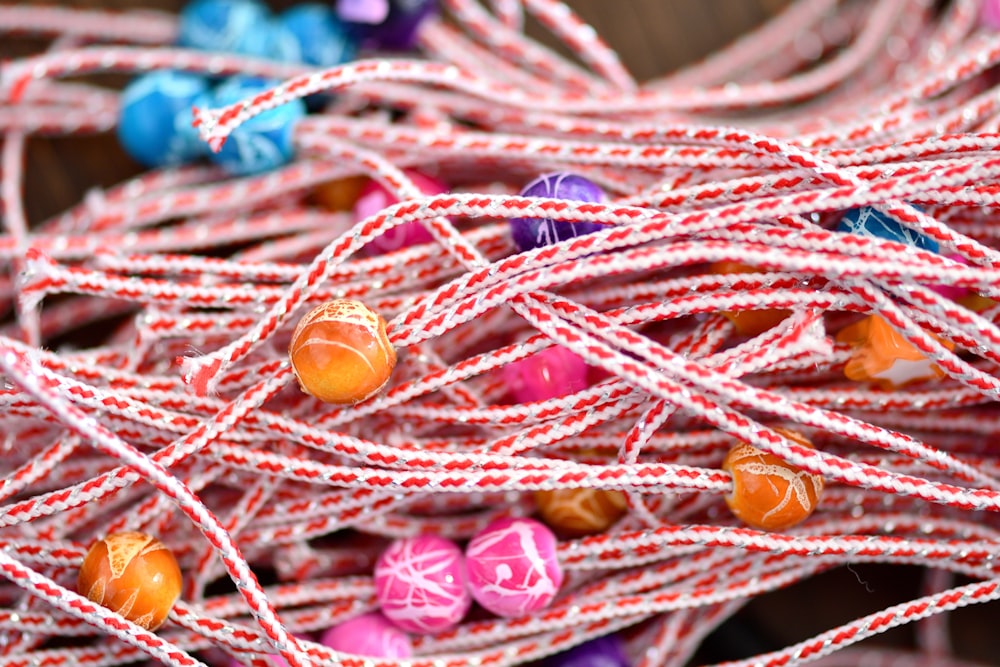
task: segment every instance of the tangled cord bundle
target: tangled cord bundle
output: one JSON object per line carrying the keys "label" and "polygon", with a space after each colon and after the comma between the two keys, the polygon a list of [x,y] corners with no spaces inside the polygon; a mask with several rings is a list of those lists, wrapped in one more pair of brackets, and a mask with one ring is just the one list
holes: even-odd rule
{"label": "tangled cord bundle", "polygon": [[[1000,33],[982,22],[979,0],[802,1],[727,49],[665,78],[638,85],[590,28],[555,0],[443,0],[448,20],[431,19],[420,28],[421,57],[363,58],[329,70],[174,48],[174,17],[0,6],[0,30],[54,36],[47,53],[5,63],[0,71],[3,227],[0,302],[9,315],[0,338],[4,448],[0,549],[0,665],[112,665],[151,658],[170,665],[195,665],[224,653],[255,665],[278,653],[292,664],[392,665],[399,661],[345,657],[303,636],[375,608],[371,566],[389,538],[429,533],[463,541],[499,517],[530,515],[534,489],[594,488],[626,491],[629,513],[605,533],[558,544],[567,579],[551,608],[528,618],[472,617],[455,630],[414,639],[413,667],[519,665],[623,628],[636,666],[685,665],[706,635],[752,598],[844,564],[874,562],[932,567],[923,596],[738,665],[969,664],[949,655],[945,611],[1000,598],[995,552],[1000,544],[1000,459],[990,439],[997,431],[1000,293],[994,213],[1000,188],[1000,88],[994,86]],[[280,77],[282,85],[230,107],[195,111],[202,138],[217,150],[232,130],[264,110],[317,92],[336,93],[326,112],[305,117],[294,129],[295,161],[273,173],[235,178],[201,165],[151,171],[87,199],[51,221],[25,221],[22,166],[27,136],[105,132],[117,123],[118,92],[65,77],[156,68]],[[286,351],[295,322],[313,305],[344,296],[361,300],[384,317],[400,360],[385,392],[355,406],[326,406],[298,390]],[[151,634],[77,594],[72,585],[87,546],[103,534],[147,530],[171,546],[187,579],[167,625]],[[750,443],[826,480],[827,488],[813,517],[780,534],[747,529],[725,508],[732,477],[719,466],[735,441]],[[877,314],[938,368],[942,378],[889,390],[843,377],[852,347],[834,338],[848,323]],[[589,363],[595,382],[569,395],[523,405],[511,401],[498,370],[554,345],[566,347]],[[401,201],[365,219],[315,207],[308,193],[325,182],[362,175],[377,179]],[[940,245],[939,253],[835,229],[839,212],[871,206]],[[601,231],[522,252],[511,244],[508,219],[526,217],[602,223]],[[607,204],[517,196],[532,177],[559,169],[585,175],[610,193]],[[920,620],[920,652],[905,655],[851,646],[886,629]],[[378,256],[358,252],[383,232],[412,221],[423,225],[435,240]],[[781,322],[747,339],[723,312],[791,310]],[[523,35],[523,11],[534,15],[576,54],[568,61]],[[122,323],[93,346],[50,345],[111,318]],[[423,196],[403,168],[431,172],[452,186],[449,194]],[[979,298],[975,309],[933,289],[940,284]],[[752,273],[712,273],[715,262],[750,264]],[[783,435],[778,425],[806,434],[815,450]],[[231,579],[237,592],[214,592]]]}

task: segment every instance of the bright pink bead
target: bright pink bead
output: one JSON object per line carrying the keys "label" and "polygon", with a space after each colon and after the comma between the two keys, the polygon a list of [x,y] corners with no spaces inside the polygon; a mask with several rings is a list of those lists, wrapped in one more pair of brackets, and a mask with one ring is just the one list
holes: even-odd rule
{"label": "bright pink bead", "polygon": [[[397,226],[371,241],[366,247],[366,252],[373,255],[385,254],[408,246],[431,242],[433,238],[420,222],[409,222]],[[376,181],[370,181],[361,190],[353,209],[355,220],[359,221],[376,214],[385,208],[399,201]],[[423,193],[427,195],[443,194],[449,191],[448,186],[438,180],[411,170],[404,171]]]}
{"label": "bright pink bead", "polygon": [[980,20],[983,25],[991,29],[1000,29],[1000,0],[982,0],[980,11]]}
{"label": "bright pink bead", "polygon": [[354,618],[330,628],[322,636],[320,642],[331,649],[341,652],[360,656],[394,658],[402,659],[411,657],[413,650],[409,635],[394,625],[380,613],[372,612]]}
{"label": "bright pink bead", "polygon": [[491,524],[471,540],[466,549],[466,566],[472,595],[480,605],[499,616],[520,617],[547,607],[558,592],[563,580],[563,573],[557,557],[557,541],[552,531],[543,524],[532,519],[508,519],[499,520]]}
{"label": "bright pink bead", "polygon": [[506,365],[501,371],[503,380],[516,400],[521,403],[544,400],[574,393],[588,386],[588,366],[581,357],[561,346],[553,346],[517,362]]}
{"label": "bright pink bead", "polygon": [[[967,295],[970,292],[965,288],[949,285],[939,284],[929,286],[930,289],[947,298],[955,301]],[[962,256],[954,254],[948,254],[948,258],[963,265],[967,265],[968,261]],[[997,2],[998,6],[1000,6],[1000,2]]]}
{"label": "bright pink bead", "polygon": [[376,595],[384,615],[401,629],[414,633],[429,634],[449,629],[460,622],[471,605],[471,596],[468,588],[463,555],[458,546],[448,540],[431,535],[395,540],[380,556],[373,571]]}

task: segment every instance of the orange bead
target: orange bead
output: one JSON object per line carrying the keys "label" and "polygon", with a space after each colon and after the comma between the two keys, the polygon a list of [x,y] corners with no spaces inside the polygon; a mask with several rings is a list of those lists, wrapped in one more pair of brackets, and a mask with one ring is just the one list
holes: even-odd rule
{"label": "orange bead", "polygon": [[352,404],[365,400],[379,391],[387,382],[397,361],[395,351],[388,338],[384,319],[365,305],[357,301],[343,299],[328,302],[312,310],[299,322],[292,336],[289,352],[293,369],[303,391],[324,402],[335,404]]}
{"label": "orange bead", "polygon": [[[790,315],[790,310],[765,309],[763,310],[733,311],[724,311],[720,313],[729,320],[740,335],[747,336],[756,336],[774,327]],[[745,264],[727,261],[721,261],[712,264],[710,268],[711,273],[722,274],[756,273],[762,270]]]}
{"label": "orange bead", "polygon": [[[845,376],[849,379],[860,382],[871,381],[886,389],[895,389],[914,382],[943,377],[945,373],[880,316],[870,316],[841,330],[836,337],[836,341],[853,346],[854,350],[844,369]],[[954,345],[949,341],[936,339],[947,348],[952,350]]]}
{"label": "orange bead", "polygon": [[366,176],[351,176],[317,185],[312,194],[315,203],[330,211],[351,211],[361,192],[369,180]]}
{"label": "orange bead", "polygon": [[554,531],[567,536],[580,536],[600,533],[606,530],[625,514],[627,507],[626,496],[620,491],[583,488],[535,492],[535,499],[541,519]]}
{"label": "orange bead", "polygon": [[123,532],[109,535],[93,544],[85,557],[78,576],[77,587],[78,593],[152,632],[162,625],[181,591],[182,581],[181,572],[171,551],[161,542],[152,536],[136,532]]}
{"label": "orange bead", "polygon": [[[771,454],[745,443],[739,443],[729,451],[721,467],[731,474],[733,479],[733,490],[724,498],[735,516],[753,528],[769,531],[779,531],[795,526],[811,515],[818,503],[824,484],[823,477],[806,472]],[[774,429],[787,438],[810,448],[810,443],[800,434],[782,429]]]}

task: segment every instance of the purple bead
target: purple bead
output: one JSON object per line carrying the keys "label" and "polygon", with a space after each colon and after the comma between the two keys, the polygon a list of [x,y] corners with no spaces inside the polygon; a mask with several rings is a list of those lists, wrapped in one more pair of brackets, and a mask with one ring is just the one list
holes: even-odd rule
{"label": "purple bead", "polygon": [[507,365],[501,369],[502,378],[517,402],[522,403],[545,400],[574,393],[588,387],[588,366],[581,357],[561,346],[553,346],[524,359]]}
{"label": "purple bead", "polygon": [[[514,242],[521,252],[594,232],[604,227],[601,223],[560,221],[542,218],[513,218],[510,222]],[[600,203],[604,201],[605,197],[602,189],[590,180],[575,174],[564,172],[544,174],[527,185],[520,192],[521,196],[550,198]]]}
{"label": "purple bead", "polygon": [[581,644],[565,652],[553,656],[545,661],[545,667],[630,667],[619,638],[615,635],[607,635]]}
{"label": "purple bead", "polygon": [[432,634],[452,628],[460,622],[471,605],[471,597],[468,587],[462,553],[458,546],[446,539],[431,534],[394,541],[379,557],[374,572],[376,595],[384,615],[402,630],[422,634]]}
{"label": "purple bead", "polygon": [[980,21],[985,27],[996,30],[1000,28],[1000,0],[982,0],[980,8]]}
{"label": "purple bead", "polygon": [[320,643],[336,651],[354,655],[398,659],[411,658],[413,651],[412,644],[408,635],[394,625],[380,613],[373,612],[356,617],[332,627],[321,636]]}
{"label": "purple bead", "polygon": [[436,11],[436,0],[337,0],[337,12],[342,21],[349,24],[362,43],[368,43],[375,48],[390,50],[412,50],[416,44],[420,24]]}
{"label": "purple bead", "polygon": [[549,605],[562,584],[563,574],[557,555],[557,540],[551,530],[537,520],[521,518],[505,518],[491,524],[471,540],[466,549],[466,566],[472,595],[481,606],[501,617],[521,617],[543,609]]}
{"label": "purple bead", "polygon": [[[365,248],[366,253],[373,255],[386,254],[413,245],[432,242],[433,237],[420,222],[407,222],[393,228],[372,240]],[[353,209],[355,220],[359,221],[376,214],[387,207],[399,201],[376,181],[370,181],[360,192]],[[404,171],[425,195],[443,194],[449,191],[448,186],[438,180],[411,170]]]}

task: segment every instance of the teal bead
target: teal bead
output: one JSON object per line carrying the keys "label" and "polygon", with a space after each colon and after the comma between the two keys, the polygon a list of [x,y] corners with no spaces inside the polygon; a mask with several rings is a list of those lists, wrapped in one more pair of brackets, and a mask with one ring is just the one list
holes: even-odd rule
{"label": "teal bead", "polygon": [[153,168],[183,164],[208,153],[208,147],[199,138],[192,126],[192,107],[208,93],[209,85],[206,79],[194,74],[164,70],[148,73],[132,81],[124,90],[121,97],[117,135],[120,143],[129,155],[144,166]]}
{"label": "teal bead", "polygon": [[[295,124],[306,114],[305,105],[301,100],[295,100],[259,114],[244,123],[230,134],[220,151],[210,154],[210,159],[234,175],[245,175],[261,173],[275,169],[289,162],[293,156],[293,133]],[[251,98],[273,87],[278,83],[251,77],[233,77],[222,84],[214,93],[212,106],[218,108]]]}

